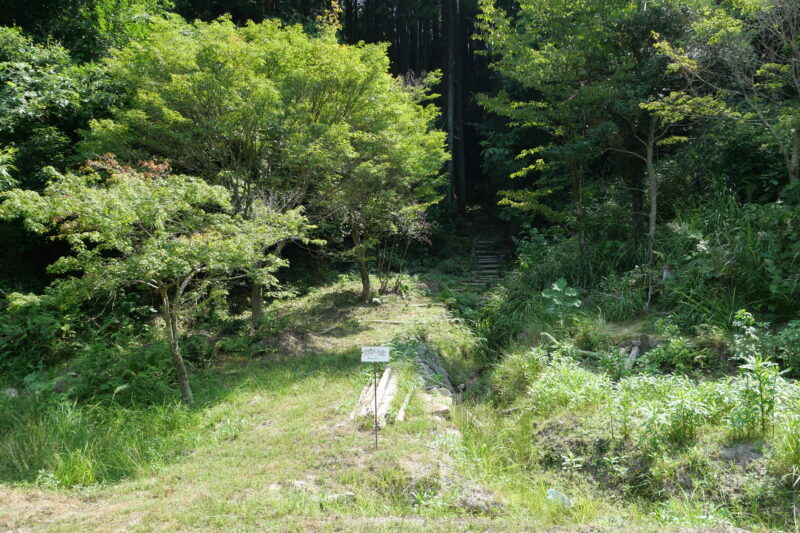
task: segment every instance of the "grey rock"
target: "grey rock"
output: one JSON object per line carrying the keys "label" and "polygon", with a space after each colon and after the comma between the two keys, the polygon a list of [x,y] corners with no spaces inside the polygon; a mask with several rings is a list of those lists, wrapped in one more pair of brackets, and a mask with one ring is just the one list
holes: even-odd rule
{"label": "grey rock", "polygon": [[53,390],[57,393],[62,394],[67,392],[70,388],[70,386],[74,383],[73,379],[66,377],[57,379],[53,386]]}
{"label": "grey rock", "polygon": [[731,447],[723,448],[720,453],[720,459],[731,462],[736,462],[739,466],[744,467],[762,457],[761,444],[757,442],[744,442]]}
{"label": "grey rock", "polygon": [[328,502],[355,501],[356,497],[355,493],[351,491],[345,491],[347,492],[330,494],[325,497],[325,500]]}
{"label": "grey rock", "polygon": [[438,403],[452,407],[453,403],[453,397],[449,396],[438,396],[435,401]]}
{"label": "grey rock", "polygon": [[644,354],[651,350],[654,345],[654,339],[652,335],[645,334],[641,335],[639,340],[640,352]]}
{"label": "grey rock", "polygon": [[10,398],[17,398],[19,395],[17,389],[13,388],[7,388],[2,391],[2,395],[3,395]]}
{"label": "grey rock", "polygon": [[564,507],[572,508],[573,504],[570,498],[561,492],[551,488],[546,491],[547,499],[554,502],[566,506]]}
{"label": "grey rock", "polygon": [[490,493],[482,489],[474,488],[468,488],[463,491],[458,501],[459,506],[475,514],[492,514],[499,510],[501,506]]}
{"label": "grey rock", "polygon": [[446,419],[449,419],[451,414],[451,409],[449,406],[442,403],[432,403],[427,405],[427,410],[429,414],[436,416],[440,416]]}

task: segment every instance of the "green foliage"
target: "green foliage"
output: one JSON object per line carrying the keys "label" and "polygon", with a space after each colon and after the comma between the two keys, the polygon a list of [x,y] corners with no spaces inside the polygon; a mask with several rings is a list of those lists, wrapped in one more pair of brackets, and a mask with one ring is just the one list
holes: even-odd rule
{"label": "green foliage", "polygon": [[776,455],[781,464],[781,471],[785,472],[787,482],[795,489],[800,481],[800,396],[795,396],[785,401],[787,408],[781,417],[776,429],[779,436],[776,451]]}
{"label": "green foliage", "polygon": [[[665,39],[660,39],[656,46],[671,60],[669,71],[683,74],[691,84],[695,95],[712,100],[723,99],[742,110],[725,114],[736,120],[757,124],[768,138],[770,143],[783,159],[785,176],[788,182],[796,182],[800,177],[800,133],[796,108],[800,98],[800,79],[793,66],[800,58],[800,50],[796,46],[799,5],[791,0],[776,0],[771,2],[752,2],[744,9],[736,3],[701,2],[702,9],[697,10],[689,19],[691,30],[677,46]],[[693,50],[691,58],[686,50]]]}
{"label": "green foliage", "polygon": [[492,387],[500,403],[510,403],[525,392],[530,384],[534,382],[545,367],[546,359],[546,352],[540,348],[534,348],[526,351],[516,351],[506,355],[494,366],[491,376]]}
{"label": "green foliage", "polygon": [[92,60],[102,56],[109,48],[123,45],[132,39],[142,38],[148,32],[150,19],[163,13],[174,4],[169,0],[87,0],[76,3],[69,0],[35,0],[17,1],[11,0],[4,5],[4,12],[0,18],[0,25],[17,25],[39,42],[56,41],[82,60]]}
{"label": "green foliage", "polygon": [[13,163],[17,150],[13,147],[2,147],[0,150],[0,192],[15,187],[18,183],[12,176],[12,172],[16,170],[16,168]]}
{"label": "green foliage", "polygon": [[542,296],[550,302],[546,310],[563,321],[564,314],[570,309],[580,307],[581,301],[577,290],[568,286],[565,278],[560,278],[550,287],[542,292]]}
{"label": "green foliage", "polygon": [[743,363],[739,366],[743,380],[737,390],[738,402],[731,411],[730,420],[735,434],[739,437],[764,436],[771,426],[780,387],[780,377],[782,373],[777,365],[761,352],[764,346],[758,325],[752,315],[744,310],[739,310],[734,323],[738,330],[735,336],[735,353]]}
{"label": "green foliage", "polygon": [[742,205],[727,193],[716,197],[710,205],[682,213],[670,226],[671,232],[665,235],[664,252],[667,262],[676,267],[674,275],[665,282],[664,304],[679,309],[681,321],[714,323],[722,325],[730,323],[737,309],[743,307],[771,313],[778,317],[790,317],[797,313],[800,290],[797,274],[798,248],[796,236],[799,211],[796,207],[781,203],[760,205],[750,204]]}
{"label": "green foliage", "polygon": [[781,330],[778,333],[772,341],[776,348],[776,358],[780,363],[782,368],[784,368],[796,378],[800,376],[800,321],[795,320],[790,322]]}
{"label": "green foliage", "polygon": [[[552,302],[542,294],[563,278],[565,286],[553,294],[598,286],[596,293],[590,293],[585,299],[587,308],[599,307],[604,316],[615,319],[626,319],[636,316],[643,309],[645,285],[638,269],[623,282],[614,274],[631,264],[637,255],[637,247],[618,242],[590,245],[588,250],[581,250],[580,239],[555,236],[549,238],[535,230],[531,230],[528,236],[520,241],[518,248],[518,265],[492,293],[482,309],[480,324],[481,332],[493,346],[499,346],[510,341],[538,322],[545,322],[554,316],[545,310]],[[564,303],[557,316],[563,319],[567,310],[582,304],[575,294],[558,296],[559,301]],[[621,293],[606,292],[605,288],[621,287]]]}
{"label": "green foliage", "polygon": [[711,413],[709,407],[699,398],[695,397],[692,391],[678,390],[678,397],[672,399],[661,405],[653,411],[645,411],[644,429],[650,440],[655,446],[664,445],[673,445],[684,446],[690,444],[694,439],[699,429],[708,419]]}
{"label": "green foliage", "polygon": [[0,315],[0,375],[8,377],[20,377],[39,369],[59,363],[75,354],[75,349],[71,344],[80,321],[76,308],[54,305],[52,297],[29,294],[10,293],[2,304],[3,311]]}
{"label": "green foliage", "polygon": [[660,343],[637,360],[637,367],[650,371],[667,373],[672,372],[682,374],[692,373],[701,370],[708,370],[712,362],[712,355],[708,349],[696,345],[694,341],[680,334],[678,326],[668,319],[660,319],[656,325],[659,335],[666,342]]}
{"label": "green foliage", "polygon": [[114,53],[106,63],[113,77],[132,91],[130,106],[117,109],[111,119],[93,121],[81,145],[83,154],[94,157],[111,151],[129,162],[155,154],[169,159],[180,170],[201,176],[208,182],[222,184],[230,192],[234,212],[250,219],[259,205],[290,207],[302,204],[328,240],[337,243],[350,236],[349,255],[365,266],[383,237],[398,235],[411,239],[425,237],[424,210],[438,199],[439,171],[445,159],[444,134],[431,128],[438,111],[428,100],[428,83],[435,83],[436,75],[420,86],[406,85],[390,76],[384,45],[341,46],[329,31],[312,38],[300,28],[270,20],[237,28],[228,17],[209,23],[188,24],[177,18],[154,20],[152,32],[144,39]]}
{"label": "green foliage", "polygon": [[567,354],[562,354],[557,352],[549,366],[529,385],[525,399],[526,409],[533,413],[540,415],[564,410],[568,410],[573,413],[578,413],[595,407],[607,399],[608,380],[605,376],[596,374],[582,368]]}
{"label": "green foliage", "polygon": [[152,464],[173,458],[196,442],[198,434],[190,429],[198,416],[180,405],[168,404],[139,409],[128,409],[117,406],[79,405],[69,402],[55,403],[41,402],[31,398],[8,399],[0,396],[0,447],[5,451],[0,457],[0,480],[34,482],[57,487],[69,487],[110,482],[141,472]]}
{"label": "green foliage", "polygon": [[637,363],[645,368],[655,371],[664,372],[689,373],[696,365],[696,360],[698,355],[687,338],[683,337],[672,337],[665,343],[657,346],[642,357]]}
{"label": "green foliage", "polygon": [[0,218],[23,218],[27,227],[37,233],[51,232],[69,244],[73,254],[62,256],[49,267],[50,272],[64,276],[52,285],[76,303],[96,295],[110,294],[130,286],[156,291],[161,298],[161,308],[168,334],[170,350],[184,396],[190,404],[192,399],[179,347],[179,321],[187,292],[200,280],[205,288],[243,273],[265,285],[278,284],[272,272],[284,262],[273,255],[266,255],[265,250],[283,240],[302,237],[307,226],[299,210],[282,213],[262,211],[257,218],[245,219],[230,214],[230,197],[224,189],[187,176],[171,176],[164,167],[149,165],[144,173],[120,166],[112,160],[101,163],[108,175],[96,174],[55,176],[42,194],[18,189],[5,193],[0,208]]}
{"label": "green foliage", "polygon": [[64,168],[73,153],[70,137],[92,117],[103,112],[115,99],[114,91],[97,65],[76,65],[66,50],[56,44],[48,45],[36,44],[16,28],[1,27],[0,32],[0,146],[3,146],[0,164],[0,188],[6,189],[14,183],[31,188],[41,188],[48,177],[41,169],[49,165]]}
{"label": "green foliage", "polygon": [[[162,173],[145,174],[121,167],[112,167],[112,174],[107,179],[97,174],[56,176],[41,195],[29,191],[15,190],[5,194],[1,214],[6,219],[22,217],[30,230],[41,233],[52,231],[71,245],[74,255],[61,257],[49,268],[53,273],[62,274],[80,273],[81,283],[74,287],[88,293],[107,292],[129,285],[142,285],[157,289],[174,287],[202,271],[206,276],[233,274],[237,269],[249,269],[256,264],[263,250],[278,240],[302,231],[303,219],[298,212],[279,215],[267,213],[258,221],[244,221],[227,214],[231,204],[225,190],[193,178]],[[252,273],[267,282],[271,279],[270,271],[280,262],[276,261]]]}

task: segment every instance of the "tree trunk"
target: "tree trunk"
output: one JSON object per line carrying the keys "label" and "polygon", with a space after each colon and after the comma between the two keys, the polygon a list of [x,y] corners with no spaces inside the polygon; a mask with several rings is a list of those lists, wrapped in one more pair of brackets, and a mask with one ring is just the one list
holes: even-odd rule
{"label": "tree trunk", "polygon": [[357,260],[359,268],[362,285],[362,291],[360,299],[364,303],[368,303],[370,300],[371,289],[369,272],[366,260],[362,258],[358,258]]}
{"label": "tree trunk", "polygon": [[453,6],[453,0],[443,0],[444,6],[443,28],[445,32],[446,46],[446,57],[445,66],[447,105],[446,113],[447,123],[446,127],[448,148],[450,156],[448,163],[448,172],[450,180],[449,197],[451,203],[455,204],[457,200],[456,194],[457,186],[456,178],[455,137],[455,63],[456,45],[454,33],[455,29]]}
{"label": "tree trunk", "polygon": [[445,4],[444,16],[447,45],[446,71],[447,109],[447,125],[448,145],[450,156],[448,167],[451,185],[451,198],[463,213],[466,209],[466,181],[463,132],[462,49],[460,35],[460,12],[459,0],[444,0]]}
{"label": "tree trunk", "polygon": [[176,371],[178,382],[183,399],[189,406],[194,404],[193,396],[189,382],[187,369],[181,354],[179,343],[179,336],[177,318],[177,303],[170,300],[168,289],[164,287],[160,289],[162,299],[163,315],[167,326],[169,346],[173,365]]}
{"label": "tree trunk", "polygon": [[576,223],[579,237],[579,241],[584,259],[588,256],[588,238],[586,229],[583,186],[583,164],[574,164],[572,168],[572,188],[573,200],[575,207],[575,211]]}
{"label": "tree trunk", "polygon": [[647,237],[648,241],[647,257],[648,263],[652,264],[653,260],[653,253],[656,229],[657,217],[658,183],[654,162],[655,154],[655,137],[651,129],[651,135],[649,136],[646,151],[646,166],[648,179],[649,216]]}
{"label": "tree trunk", "polygon": [[407,75],[411,69],[411,43],[410,26],[406,21],[402,21],[397,29],[398,34],[399,54],[399,70],[401,75]]}
{"label": "tree trunk", "polygon": [[347,42],[352,43],[356,42],[356,29],[355,25],[356,15],[356,4],[355,0],[346,0],[344,4],[344,17],[345,21],[344,26],[344,32]]}
{"label": "tree trunk", "polygon": [[462,214],[466,214],[467,191],[463,111],[464,103],[463,95],[464,77],[464,54],[461,36],[461,18],[459,0],[453,0],[455,29],[453,33],[455,53],[455,60],[454,64],[455,72],[455,139],[455,162],[458,202],[458,206]]}
{"label": "tree trunk", "polygon": [[263,294],[264,288],[262,284],[254,282],[251,288],[251,321],[254,328],[257,327],[263,318],[264,314],[263,299],[264,298]]}
{"label": "tree trunk", "polygon": [[642,181],[645,171],[644,158],[635,154],[635,148],[630,148],[626,147],[627,154],[616,154],[614,167],[617,172],[623,176],[625,185],[630,194],[630,205],[631,237],[636,243],[644,242],[645,238],[644,213],[644,187]]}
{"label": "tree trunk", "polygon": [[800,127],[796,127],[793,136],[792,148],[790,162],[788,171],[789,173],[789,182],[793,183],[800,178]]}
{"label": "tree trunk", "polygon": [[365,255],[365,250],[361,249],[362,239],[356,223],[353,223],[351,229],[351,233],[356,255],[356,259],[359,269],[362,286],[361,302],[369,303],[371,290],[369,271]]}

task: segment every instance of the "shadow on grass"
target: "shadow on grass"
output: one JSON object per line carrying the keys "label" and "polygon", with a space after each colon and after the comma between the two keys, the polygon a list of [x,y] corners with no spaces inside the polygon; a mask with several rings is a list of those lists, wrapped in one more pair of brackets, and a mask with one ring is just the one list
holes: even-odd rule
{"label": "shadow on grass", "polygon": [[358,333],[369,329],[368,325],[362,324],[354,317],[356,311],[366,306],[360,301],[357,292],[350,290],[339,290],[316,294],[302,305],[292,306],[277,310],[277,314],[292,330],[341,337]]}

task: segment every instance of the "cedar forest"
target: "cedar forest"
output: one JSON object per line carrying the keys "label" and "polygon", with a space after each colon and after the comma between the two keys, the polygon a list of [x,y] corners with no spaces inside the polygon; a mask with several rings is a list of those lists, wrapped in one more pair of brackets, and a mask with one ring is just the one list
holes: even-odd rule
{"label": "cedar forest", "polygon": [[[800,2],[789,0],[3,0],[0,17],[0,530],[189,530],[550,531],[800,531],[800,40]],[[345,419],[372,374],[357,361],[360,345],[390,345],[399,396],[387,406],[382,448],[370,449],[371,419]],[[315,443],[302,427],[314,425],[327,444]]]}

